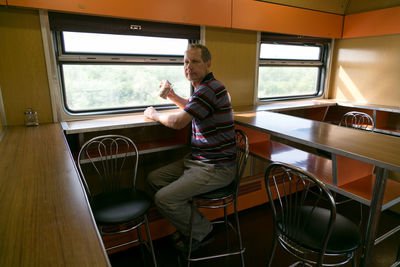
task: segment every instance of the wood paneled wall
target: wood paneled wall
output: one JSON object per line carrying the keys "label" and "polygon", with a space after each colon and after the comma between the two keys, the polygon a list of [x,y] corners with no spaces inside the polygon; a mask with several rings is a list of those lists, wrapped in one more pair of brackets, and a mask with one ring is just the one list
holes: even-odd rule
{"label": "wood paneled wall", "polygon": [[5,127],[1,114],[1,109],[0,111],[0,141],[1,139],[2,134],[3,136],[3,132],[5,128]]}
{"label": "wood paneled wall", "polygon": [[0,82],[2,89],[2,93],[7,121],[7,125],[11,126],[24,124],[24,112],[26,108],[33,108],[38,114],[40,123],[52,122],[52,116],[51,103],[42,40],[38,10],[19,9],[0,6],[0,34],[1,38],[0,47]]}
{"label": "wood paneled wall", "polygon": [[254,88],[256,52],[256,41],[257,37],[256,32],[241,30],[226,29],[210,27],[206,29],[206,44],[212,55],[212,63],[211,68],[216,78],[220,80],[227,88],[231,96],[233,106],[253,105],[254,92]]}
{"label": "wood paneled wall", "polygon": [[2,95],[1,84],[0,85],[0,139],[1,141],[1,137],[5,128],[5,124],[6,124],[4,120],[5,118],[4,108]]}
{"label": "wood paneled wall", "polygon": [[400,77],[398,74],[400,71],[400,34],[391,35],[338,40],[336,41],[333,62],[330,89],[329,98],[334,98],[358,102],[389,105],[399,105],[400,101],[400,89],[399,91]]}
{"label": "wood paneled wall", "polygon": [[[2,90],[5,112],[8,125],[23,125],[23,113],[26,108],[31,107],[38,112],[40,123],[52,122],[52,110],[41,36],[38,10],[24,9],[0,6],[0,34],[2,41],[0,45],[0,83]],[[397,89],[400,79],[397,74],[400,70],[400,34],[372,37],[352,38],[336,41],[329,93],[329,98],[345,99],[359,102],[392,105],[400,104],[400,90]],[[256,48],[256,31],[211,27],[206,27],[206,44],[210,49],[213,56],[212,69],[217,78],[225,84],[231,94],[233,106],[244,106],[253,104],[254,99]]]}
{"label": "wood paneled wall", "polygon": [[[39,122],[44,123],[52,121],[51,103],[40,28],[38,11],[4,7],[0,7],[0,36],[4,36],[5,42],[0,42],[0,82],[2,86],[4,103],[8,125],[20,125],[24,123],[23,113],[26,108],[31,107],[38,112]],[[232,98],[233,105],[239,106],[253,104],[254,90],[256,47],[256,32],[250,31],[206,27],[206,43],[209,47],[213,56],[212,65],[212,70],[215,74],[227,87]]]}

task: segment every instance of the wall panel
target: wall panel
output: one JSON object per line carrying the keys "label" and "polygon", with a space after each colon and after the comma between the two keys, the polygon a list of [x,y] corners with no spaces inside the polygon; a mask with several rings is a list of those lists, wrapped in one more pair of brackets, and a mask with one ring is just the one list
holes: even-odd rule
{"label": "wall panel", "polygon": [[5,115],[4,107],[3,102],[2,94],[1,89],[1,84],[0,86],[0,142],[3,135],[3,131],[4,131],[6,126]]}
{"label": "wall panel", "polygon": [[254,86],[256,51],[256,32],[239,30],[215,28],[211,27],[206,29],[206,43],[212,55],[212,63],[211,68],[216,78],[220,80],[227,88],[231,96],[233,108],[234,106],[253,105],[254,90]]}
{"label": "wall panel", "polygon": [[334,56],[332,70],[330,91],[329,98],[334,98],[353,101],[363,103],[390,105],[398,106],[400,102],[400,92],[399,88],[400,80],[400,50],[400,34],[393,35],[338,40],[335,45]]}
{"label": "wall panel", "polygon": [[41,35],[38,11],[34,10],[20,9],[0,7],[0,36],[1,36],[0,49],[0,81],[7,122],[9,126],[24,124],[24,113],[25,109],[30,107],[37,111],[40,123],[52,122],[52,116],[50,96]]}
{"label": "wall panel", "polygon": [[1,110],[0,113],[0,142],[1,140],[3,135],[4,129],[5,131],[5,127],[1,114]]}

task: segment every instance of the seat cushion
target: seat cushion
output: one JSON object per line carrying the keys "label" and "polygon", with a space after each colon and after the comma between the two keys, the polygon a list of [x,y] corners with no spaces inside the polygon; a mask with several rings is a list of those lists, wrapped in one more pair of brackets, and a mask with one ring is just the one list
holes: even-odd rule
{"label": "seat cushion", "polygon": [[[301,222],[306,222],[304,228],[301,232],[298,227],[294,226],[286,227],[289,233],[293,233],[289,239],[311,250],[318,251],[321,249],[321,245],[322,239],[327,229],[330,216],[330,211],[326,209],[318,207],[310,214],[312,207],[304,206],[301,211],[302,217]],[[359,227],[350,220],[340,214],[336,214],[336,219],[334,223],[333,229],[328,242],[326,253],[337,254],[353,251],[357,249],[361,243],[361,233]],[[283,227],[282,223],[278,221],[278,228],[282,233]]]}
{"label": "seat cushion", "polygon": [[202,199],[206,200],[221,199],[226,198],[232,196],[235,192],[235,183],[232,183],[227,186],[199,195],[194,197],[196,199]]}
{"label": "seat cushion", "polygon": [[151,206],[152,202],[150,198],[142,191],[137,190],[133,192],[129,189],[125,189],[123,190],[117,191],[96,196],[91,204],[94,216],[97,223],[103,225],[112,225],[126,223],[136,219],[144,215],[148,211]]}

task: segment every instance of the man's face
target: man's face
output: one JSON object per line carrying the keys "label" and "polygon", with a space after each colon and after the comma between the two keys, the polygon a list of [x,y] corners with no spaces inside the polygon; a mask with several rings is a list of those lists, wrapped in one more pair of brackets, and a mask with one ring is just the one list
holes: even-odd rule
{"label": "man's face", "polygon": [[210,61],[206,62],[203,61],[201,57],[201,49],[199,48],[193,48],[188,50],[187,50],[184,57],[184,67],[185,77],[190,81],[191,81],[194,86],[197,87],[204,78],[209,72],[210,66],[211,65]]}

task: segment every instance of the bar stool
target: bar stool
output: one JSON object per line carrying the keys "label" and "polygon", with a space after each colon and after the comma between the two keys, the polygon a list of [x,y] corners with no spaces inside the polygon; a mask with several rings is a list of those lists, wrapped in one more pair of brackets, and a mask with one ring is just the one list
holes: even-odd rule
{"label": "bar stool", "polygon": [[375,127],[375,123],[372,117],[366,113],[362,112],[355,111],[352,111],[348,112],[343,115],[339,124],[339,126],[342,126],[357,129],[374,131]]}
{"label": "bar stool", "polygon": [[356,267],[355,253],[361,242],[362,237],[359,227],[349,219],[337,213],[335,201],[331,193],[325,184],[311,173],[294,166],[280,162],[273,162],[266,168],[265,179],[265,185],[268,195],[269,203],[273,213],[273,237],[269,260],[267,266],[271,266],[278,243],[288,252],[302,262],[302,266],[311,264],[317,266],[336,266],[343,265],[352,260],[352,266]]}
{"label": "bar stool", "polygon": [[[245,249],[243,246],[241,237],[237,206],[237,200],[239,184],[245,168],[249,152],[249,148],[247,136],[243,131],[236,129],[235,134],[237,150],[236,161],[236,172],[234,181],[230,185],[210,192],[199,195],[192,198],[192,209],[189,227],[189,249],[187,257],[188,265],[189,267],[191,262],[206,260],[223,257],[231,256],[240,254],[241,258],[241,265],[244,266],[244,253]],[[216,254],[203,257],[195,258],[192,257],[192,230],[193,216],[195,208],[217,209],[222,208],[224,209],[224,216],[222,220],[213,221],[212,224],[225,223],[226,239],[226,244],[227,248],[225,253]],[[229,240],[228,236],[229,232],[229,227],[236,233],[239,245],[239,249],[235,251],[229,251]],[[227,207],[233,204],[234,205],[235,227],[228,221]]]}
{"label": "bar stool", "polygon": [[[111,247],[105,249],[110,250],[135,243],[146,246],[150,253],[153,266],[157,266],[147,215],[152,203],[151,198],[143,191],[136,189],[136,177],[138,166],[139,153],[135,144],[130,138],[120,135],[101,135],[93,138],[86,142],[80,150],[77,162],[82,182],[84,185],[99,232],[103,236],[120,234],[137,231],[137,239],[133,240]],[[147,242],[142,238],[140,229],[143,224],[147,235]]]}
{"label": "bar stool", "polygon": [[[349,111],[343,115],[339,124],[339,126],[341,126],[356,129],[369,131],[373,132],[375,128],[375,123],[372,117],[366,113],[357,111]],[[348,202],[353,201],[353,200],[349,198],[345,198],[344,200],[338,201],[336,200],[336,205],[340,205]],[[363,221],[363,206],[360,202],[360,218],[359,225],[361,225]],[[337,199],[336,194],[334,191],[334,198]]]}

